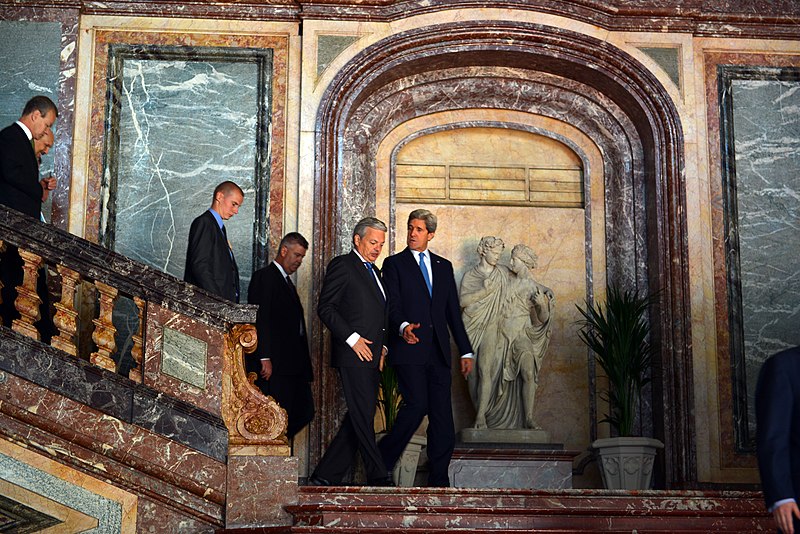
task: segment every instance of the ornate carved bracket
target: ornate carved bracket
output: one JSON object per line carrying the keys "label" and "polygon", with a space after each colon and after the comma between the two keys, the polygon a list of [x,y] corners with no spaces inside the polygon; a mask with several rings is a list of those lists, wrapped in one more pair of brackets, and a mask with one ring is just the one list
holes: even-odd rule
{"label": "ornate carved bracket", "polygon": [[223,374],[223,392],[222,415],[229,432],[229,455],[276,456],[290,456],[290,451],[286,434],[288,420],[286,412],[271,396],[264,397],[246,375],[244,364],[244,354],[253,352],[257,345],[256,328],[250,324],[237,324],[225,335],[226,341]]}

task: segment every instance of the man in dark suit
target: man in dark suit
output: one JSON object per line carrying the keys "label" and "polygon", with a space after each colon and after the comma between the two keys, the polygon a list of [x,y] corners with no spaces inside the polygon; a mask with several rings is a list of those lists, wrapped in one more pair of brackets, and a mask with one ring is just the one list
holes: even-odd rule
{"label": "man in dark suit", "polygon": [[338,368],[348,411],[338,432],[309,480],[312,485],[338,485],[354,462],[356,450],[361,453],[369,485],[393,485],[376,445],[373,423],[376,407],[380,372],[385,354],[387,310],[386,297],[378,271],[374,264],[384,245],[387,228],[384,223],[373,217],[367,217],[358,222],[353,232],[353,249],[350,253],[336,257],[328,263],[318,304],[318,315],[331,332],[332,366]]}
{"label": "man in dark suit", "polygon": [[46,131],[52,127],[58,115],[56,105],[47,96],[35,96],[26,103],[21,118],[13,124],[0,131],[0,203],[37,219],[41,218],[41,207],[44,189],[39,179],[38,161],[34,148],[34,142],[44,136]]}
{"label": "man in dark suit", "polygon": [[239,273],[233,252],[227,237],[227,233],[223,222],[237,214],[244,198],[243,190],[232,181],[225,181],[215,188],[211,207],[193,221],[190,230],[187,248],[184,280],[219,296],[237,303],[239,302]]}
{"label": "man in dark suit", "polygon": [[389,325],[390,330],[389,359],[396,372],[403,401],[391,432],[379,442],[379,447],[387,470],[391,471],[426,414],[429,419],[427,434],[427,452],[429,460],[429,486],[449,486],[448,468],[455,444],[455,435],[451,401],[451,360],[449,326],[461,355],[461,372],[465,377],[472,370],[473,358],[472,350],[461,316],[457,290],[451,262],[427,251],[428,243],[433,239],[437,224],[436,216],[426,209],[412,211],[408,219],[407,249],[384,260],[384,279],[389,297],[390,308]]}
{"label": "man in dark suit", "polygon": [[313,399],[310,384],[313,380],[313,375],[308,346],[306,325],[303,307],[290,276],[300,267],[308,249],[308,241],[298,232],[290,232],[281,240],[276,257],[272,263],[254,273],[249,286],[248,297],[249,303],[259,305],[256,324],[258,336],[258,346],[255,352],[247,356],[248,369],[259,374],[256,384],[265,395],[271,395],[287,412],[288,418],[287,437],[291,438],[312,420],[314,413]]}
{"label": "man in dark suit", "polygon": [[[55,187],[55,177],[39,180],[39,162],[35,147],[35,143],[43,139],[53,126],[58,114],[55,104],[47,96],[35,96],[27,102],[19,120],[0,131],[0,203],[34,218],[40,221],[42,202],[47,192]],[[13,320],[19,317],[14,305],[17,295],[16,287],[23,282],[23,262],[19,255],[16,247],[8,245],[0,257],[0,279],[3,285],[0,309],[4,324],[10,327]],[[40,316],[43,320],[36,323],[44,341],[49,342],[54,330],[50,317],[45,275],[42,268],[37,285],[37,291],[42,301],[40,308]]]}
{"label": "man in dark suit", "polygon": [[760,371],[755,394],[757,425],[756,437],[758,463],[766,505],[773,515],[780,530],[787,534],[800,533],[800,512],[796,501],[800,493],[800,347],[795,347],[775,354],[766,360]]}

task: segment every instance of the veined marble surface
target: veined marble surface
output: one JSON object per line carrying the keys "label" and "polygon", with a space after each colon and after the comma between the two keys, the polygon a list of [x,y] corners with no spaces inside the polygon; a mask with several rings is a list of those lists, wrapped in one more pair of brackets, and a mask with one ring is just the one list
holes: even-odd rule
{"label": "veined marble surface", "polygon": [[[0,21],[0,129],[19,119],[26,103],[32,97],[38,95],[46,95],[58,105],[58,85],[60,65],[61,24],[57,22],[7,21]],[[48,155],[43,156],[39,174],[46,176],[54,173],[54,156],[55,150],[51,149]],[[42,210],[49,217],[52,201],[49,197]],[[36,35],[36,45],[32,46],[31,35]],[[54,134],[59,125],[57,120],[53,128]]]}
{"label": "veined marble surface", "polygon": [[242,187],[246,195],[241,211],[225,224],[235,254],[241,277],[242,301],[246,301],[246,292],[253,267],[254,229],[259,218],[261,226],[267,223],[258,214],[257,191],[259,187],[259,142],[263,142],[264,116],[258,102],[261,94],[259,64],[253,61],[232,60],[220,54],[216,60],[195,60],[191,50],[182,50],[184,58],[162,57],[123,58],[121,94],[117,95],[119,102],[118,127],[120,144],[109,147],[111,166],[116,165],[116,174],[107,166],[106,171],[116,183],[110,187],[116,220],[113,229],[115,250],[182,279],[189,228],[193,219],[210,207],[214,186],[225,180],[232,180]]}
{"label": "veined marble surface", "polygon": [[755,435],[754,392],[760,366],[768,356],[780,350],[800,344],[800,265],[796,259],[800,247],[800,108],[800,81],[762,80],[752,79],[732,81],[738,216],[739,253],[745,364],[747,381],[748,428],[751,436]]}
{"label": "veined marble surface", "polygon": [[74,483],[67,478],[61,478],[18,460],[10,456],[0,453],[0,478],[87,515],[97,520],[97,526],[84,532],[95,534],[115,532],[122,532],[123,511],[120,503],[110,499]]}

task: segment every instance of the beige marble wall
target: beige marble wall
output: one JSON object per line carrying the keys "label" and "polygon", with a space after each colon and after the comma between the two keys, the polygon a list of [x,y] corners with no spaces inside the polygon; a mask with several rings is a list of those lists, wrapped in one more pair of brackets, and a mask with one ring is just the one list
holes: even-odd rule
{"label": "beige marble wall", "polygon": [[[453,262],[457,284],[468,269],[477,262],[476,246],[483,235],[493,235],[503,239],[507,247],[501,263],[508,263],[512,246],[521,242],[529,246],[539,255],[539,266],[533,273],[536,279],[553,290],[556,296],[556,312],[551,343],[544,361],[536,403],[536,420],[550,435],[553,442],[565,444],[568,448],[583,450],[590,440],[587,350],[576,337],[577,303],[583,303],[586,296],[587,213],[583,208],[436,204],[438,203],[391,204],[390,193],[392,188],[391,155],[394,149],[421,131],[441,129],[453,124],[492,122],[517,128],[528,127],[544,134],[540,136],[514,129],[476,128],[470,133],[445,131],[413,140],[401,149],[395,158],[398,162],[439,160],[488,165],[526,164],[531,165],[578,165],[585,168],[588,176],[587,203],[592,206],[589,237],[596,257],[590,257],[598,280],[605,280],[603,240],[604,236],[603,183],[601,159],[598,149],[576,129],[558,121],[530,114],[493,110],[463,110],[454,112],[432,114],[404,124],[386,137],[378,152],[377,215],[394,225],[384,256],[405,248],[405,230],[408,213],[421,206],[437,214],[440,225],[430,249]],[[454,395],[457,430],[472,426],[474,413],[463,379],[454,376]],[[579,151],[580,156],[562,143],[545,135],[558,136],[570,140]]]}
{"label": "beige marble wall", "polygon": [[[307,20],[304,24],[299,182],[309,184],[313,174],[315,121],[321,96],[336,73],[361,50],[391,34],[431,24],[464,20],[508,20],[549,25],[582,33],[604,40],[620,48],[637,60],[665,87],[680,115],[684,138],[685,169],[691,309],[692,340],[698,471],[699,479],[706,482],[757,482],[757,471],[752,468],[725,468],[721,466],[716,321],[712,243],[711,207],[716,200],[710,196],[709,165],[718,165],[718,161],[709,161],[706,116],[707,106],[716,106],[716,102],[706,102],[704,56],[711,51],[741,51],[783,54],[800,54],[800,43],[789,42],[694,38],[685,34],[638,32],[610,32],[589,24],[551,15],[502,9],[458,9],[398,20],[390,23],[340,22]],[[558,235],[565,236],[576,264],[583,261],[583,249],[575,245],[584,238],[578,215],[536,209],[502,209],[500,214],[481,208],[431,205],[443,222],[432,248],[451,258],[457,266],[469,261],[469,250],[476,236],[496,232],[509,242],[527,241],[540,253],[541,265],[558,263],[558,251],[554,251],[552,235],[540,232],[556,228]],[[419,124],[404,124],[387,139],[377,162],[381,181],[376,192],[377,216],[388,219],[397,211],[396,237],[387,253],[402,246],[403,212],[415,206],[390,206],[388,152],[402,139],[424,127]],[[316,41],[319,35],[351,35],[355,39],[318,75],[316,68]],[[559,310],[565,310],[584,297],[585,278],[573,271],[561,281],[552,283],[559,298]],[[640,49],[648,47],[670,48],[677,54],[679,75],[676,82],[658,62]],[[562,337],[557,346],[563,354],[576,353],[578,347],[567,341],[571,316],[565,315],[559,327]],[[602,251],[602,228],[593,216],[592,244],[595,252]],[[596,256],[591,259],[593,280],[604,280],[604,259]],[[566,389],[583,387],[576,382],[565,381],[558,386],[549,383],[542,391],[552,388],[554,397]],[[313,217],[311,203],[300,200],[308,209],[298,216],[307,228]],[[569,415],[571,397],[569,402],[560,402],[552,417]],[[586,432],[556,432],[572,443]],[[489,116],[502,121],[505,111],[483,110]],[[301,188],[298,196],[311,200],[311,190]],[[553,357],[547,363],[552,366],[570,360]],[[557,270],[539,273],[545,283]],[[592,184],[602,188],[602,177],[592,176]],[[579,288],[566,282],[572,275]],[[585,399],[574,399],[577,405],[585,406]]]}
{"label": "beige marble wall", "polygon": [[[81,20],[77,77],[70,231],[84,236],[85,210],[92,200],[87,198],[93,67],[95,60],[94,32],[111,28],[129,31],[237,35],[248,34],[285,36],[288,43],[285,106],[285,181],[282,225],[285,231],[297,230],[310,238],[314,232],[314,214],[317,119],[321,97],[337,73],[357,54],[380,39],[411,29],[444,22],[507,20],[564,28],[607,41],[632,56],[665,87],[679,113],[684,136],[687,242],[691,281],[690,294],[698,472],[701,482],[756,482],[757,474],[753,467],[729,467],[721,460],[720,387],[718,370],[713,248],[712,207],[717,200],[711,195],[712,168],[720,164],[707,150],[719,134],[707,128],[707,109],[717,103],[706,99],[707,74],[706,65],[708,54],[745,53],[800,57],[800,43],[792,42],[694,38],[688,35],[665,33],[614,32],[563,17],[527,11],[488,9],[455,9],[387,22],[369,22],[304,20],[302,38],[296,24],[260,22],[84,16]],[[471,250],[480,235],[495,233],[511,244],[518,242],[530,243],[540,256],[539,278],[555,290],[561,315],[557,325],[560,338],[554,339],[549,360],[553,377],[562,372],[571,378],[543,384],[542,394],[554,399],[550,408],[542,403],[543,417],[555,422],[585,408],[585,378],[579,378],[582,352],[574,342],[573,304],[585,298],[586,272],[579,272],[584,263],[586,231],[580,211],[527,208],[504,209],[431,205],[443,222],[432,248],[453,260],[460,274],[473,257]],[[432,115],[403,124],[385,139],[378,158],[377,216],[390,221],[395,213],[398,240],[393,241],[385,253],[401,248],[405,213],[414,206],[392,206],[389,201],[390,151],[410,135],[432,125],[468,119],[524,122],[576,139],[589,166],[593,212],[589,234],[592,246],[591,274],[594,281],[604,280],[602,192],[602,155],[568,125],[547,123],[540,117],[497,110],[465,110],[458,116]],[[641,50],[645,47],[664,47],[676,50],[680,73],[677,84],[657,61]],[[298,288],[309,315],[315,312],[311,268],[305,265],[298,273]],[[553,437],[584,448],[588,431],[580,421],[573,428],[557,430]],[[328,55],[323,69],[317,62],[321,36],[352,37],[338,42],[342,48]],[[315,253],[313,240],[308,258]]]}

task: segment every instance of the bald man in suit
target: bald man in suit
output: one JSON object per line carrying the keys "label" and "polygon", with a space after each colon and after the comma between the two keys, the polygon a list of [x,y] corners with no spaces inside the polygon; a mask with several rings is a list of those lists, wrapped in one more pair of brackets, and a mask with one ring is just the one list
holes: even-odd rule
{"label": "bald man in suit", "polygon": [[239,304],[240,286],[238,267],[225,230],[224,222],[237,214],[244,199],[244,193],[238,185],[231,181],[224,181],[215,188],[211,207],[195,219],[191,224],[187,247],[184,280],[200,287],[211,293]]}

